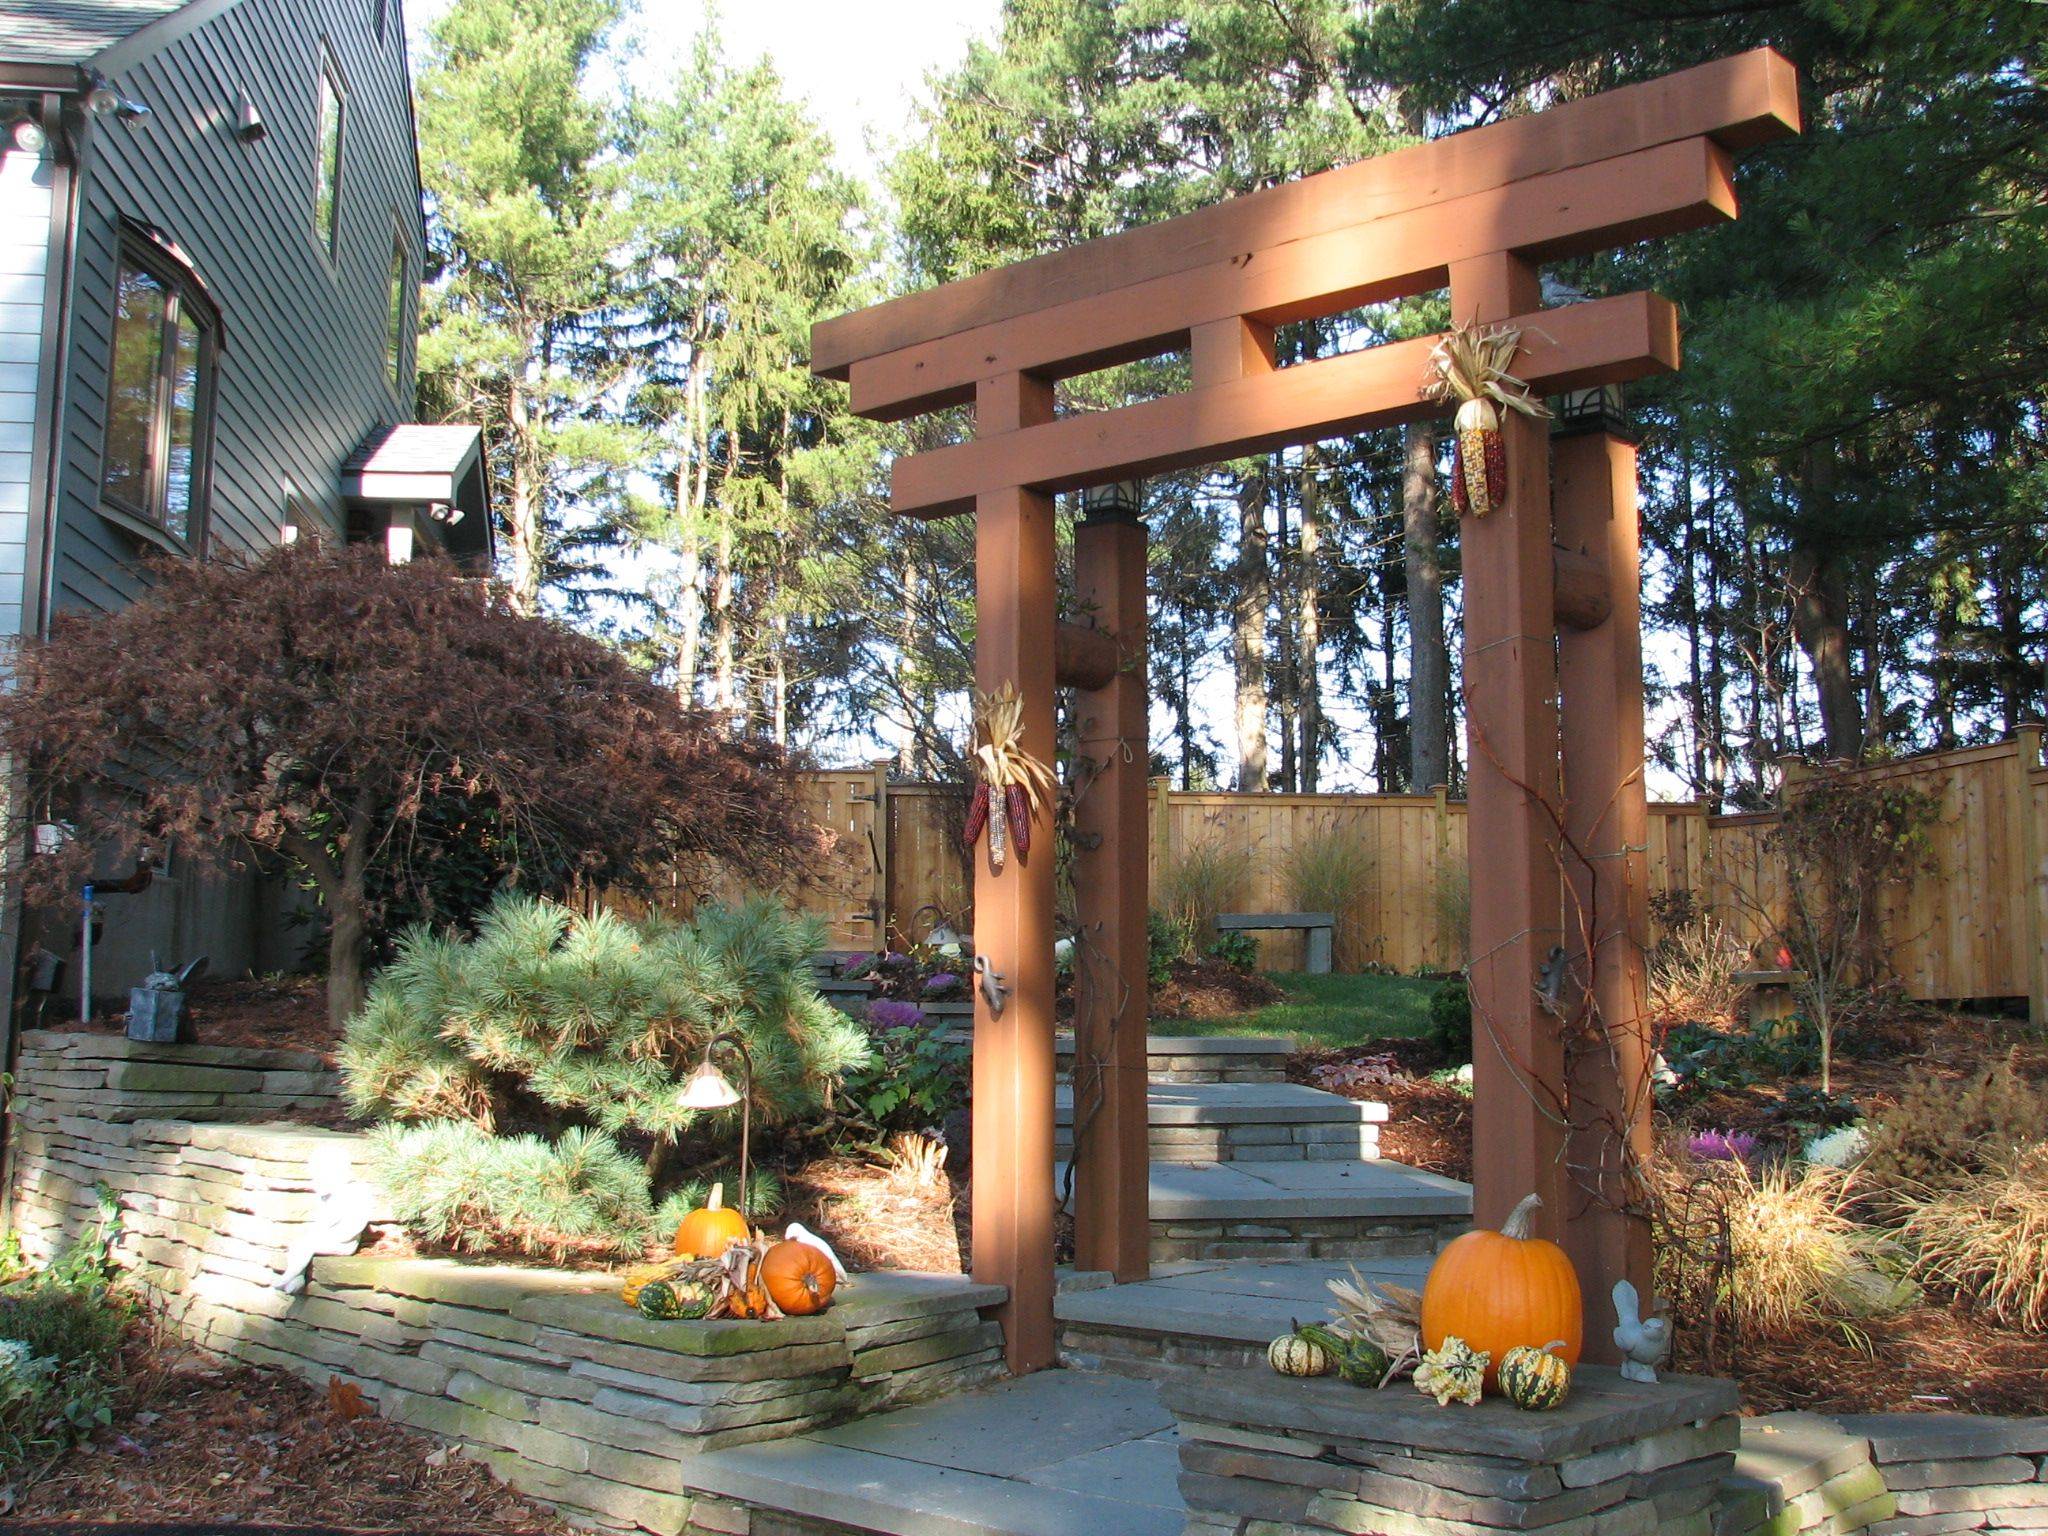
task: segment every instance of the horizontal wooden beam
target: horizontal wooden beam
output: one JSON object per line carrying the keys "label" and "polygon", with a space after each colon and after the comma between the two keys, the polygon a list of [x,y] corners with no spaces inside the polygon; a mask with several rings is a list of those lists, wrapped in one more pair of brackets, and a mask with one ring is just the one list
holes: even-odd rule
{"label": "horizontal wooden beam", "polygon": [[[897,513],[933,517],[970,511],[977,493],[1009,485],[1060,493],[1442,414],[1443,407],[1421,397],[1428,357],[1439,337],[1428,336],[1244,377],[1110,411],[1083,413],[895,460],[891,502]],[[1513,321],[1525,331],[1514,372],[1540,394],[1552,394],[1674,370],[1679,360],[1676,308],[1657,295],[1638,293],[1538,311]]]}
{"label": "horizontal wooden beam", "polygon": [[852,365],[851,409],[863,416],[891,421],[971,399],[977,380],[1016,371],[1056,378],[1187,346],[1192,328],[1241,316],[1269,327],[1442,288],[1452,263],[1504,250],[1532,261],[1567,258],[1725,221],[1737,216],[1732,161],[1713,140],[1699,136],[1395,214],[1319,236],[1237,253],[1205,266],[992,324]]}
{"label": "horizontal wooden beam", "polygon": [[819,323],[812,332],[814,371],[845,380],[853,363],[985,325],[1224,260],[1232,255],[1302,239],[1549,173],[1704,134],[1734,152],[1799,131],[1797,78],[1791,63],[1770,49],[1759,49],[1505,121],[1475,128],[941,286]]}

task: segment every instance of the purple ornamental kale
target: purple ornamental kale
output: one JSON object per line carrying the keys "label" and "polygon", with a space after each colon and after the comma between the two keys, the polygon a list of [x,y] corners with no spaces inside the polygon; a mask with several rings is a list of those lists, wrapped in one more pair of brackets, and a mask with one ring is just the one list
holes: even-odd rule
{"label": "purple ornamental kale", "polygon": [[867,1010],[868,1023],[879,1029],[886,1030],[912,1029],[923,1026],[927,1020],[923,1010],[913,1003],[894,999],[882,998],[870,1001]]}

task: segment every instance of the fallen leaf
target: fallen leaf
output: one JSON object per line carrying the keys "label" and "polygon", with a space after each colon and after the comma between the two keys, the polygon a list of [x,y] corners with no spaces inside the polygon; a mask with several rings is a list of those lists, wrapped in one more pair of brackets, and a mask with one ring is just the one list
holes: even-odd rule
{"label": "fallen leaf", "polygon": [[345,1381],[337,1376],[331,1376],[327,1390],[328,1399],[332,1410],[344,1420],[351,1421],[370,1415],[372,1410],[365,1400],[360,1388],[354,1383]]}

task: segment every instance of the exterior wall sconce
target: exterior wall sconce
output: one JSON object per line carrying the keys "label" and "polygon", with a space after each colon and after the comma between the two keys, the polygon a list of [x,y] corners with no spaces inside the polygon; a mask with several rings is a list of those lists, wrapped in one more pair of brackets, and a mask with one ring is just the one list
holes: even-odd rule
{"label": "exterior wall sconce", "polygon": [[151,117],[153,111],[147,104],[123,96],[101,72],[93,70],[88,73],[89,87],[84,98],[86,109],[96,116],[112,116],[126,124]]}
{"label": "exterior wall sconce", "polygon": [[241,98],[236,117],[235,136],[244,143],[253,144],[266,138],[269,130],[257,106],[251,97],[245,92]]}

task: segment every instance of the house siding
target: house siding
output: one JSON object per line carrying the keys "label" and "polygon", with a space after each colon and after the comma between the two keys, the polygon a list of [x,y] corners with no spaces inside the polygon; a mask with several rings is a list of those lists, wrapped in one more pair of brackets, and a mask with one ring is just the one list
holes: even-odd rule
{"label": "house siding", "polygon": [[27,551],[36,444],[48,428],[48,405],[42,375],[49,241],[53,204],[53,168],[49,156],[10,148],[0,155],[0,636],[21,635],[27,616]]}
{"label": "house siding", "polygon": [[[83,158],[54,588],[58,608],[108,609],[135,596],[148,543],[99,513],[99,496],[116,269],[123,215],[158,226],[186,255],[222,312],[225,341],[217,364],[210,464],[209,541],[213,550],[256,550],[278,542],[289,496],[332,532],[346,528],[338,487],[339,467],[370,429],[411,415],[386,370],[388,283],[394,237],[404,236],[415,280],[424,260],[403,33],[397,5],[380,41],[370,0],[240,0],[113,76],[123,93],[149,105],[153,115],[142,123],[94,122]],[[313,223],[317,90],[323,47],[334,61],[346,95],[337,252],[331,260]],[[269,128],[267,138],[246,144],[233,131],[245,92]]]}
{"label": "house siding", "polygon": [[[410,377],[418,282],[424,260],[403,19],[395,0],[380,40],[372,0],[202,0],[110,49],[103,66],[122,94],[152,109],[143,121],[85,120],[76,169],[77,226],[69,262],[69,331],[61,395],[32,374],[40,315],[0,298],[0,444],[17,438],[12,379],[46,410],[62,399],[49,577],[51,605],[60,611],[110,611],[140,595],[154,544],[101,513],[100,496],[114,297],[123,217],[155,226],[182,251],[220,311],[224,338],[214,378],[206,554],[255,551],[279,542],[290,495],[299,514],[340,535],[346,527],[338,474],[351,452],[377,426],[410,419],[413,405],[392,384],[386,353],[392,242],[406,240],[412,279],[401,360]],[[168,872],[142,894],[105,896],[93,972],[101,1006],[118,1005],[156,957],[169,964],[207,953],[215,976],[274,970],[296,962],[320,928],[291,921],[306,900],[289,878],[195,858],[173,847]],[[335,256],[314,230],[317,87],[322,56],[331,57],[347,93]],[[15,601],[26,520],[45,511],[25,487],[29,460],[0,447],[0,597]],[[34,936],[76,964],[75,913],[41,912]],[[0,267],[34,260],[15,256],[17,208],[0,201]],[[234,132],[245,93],[269,129],[263,140],[245,144]],[[27,197],[27,183],[9,176],[0,197]],[[25,376],[5,370],[18,353],[31,367]]]}

